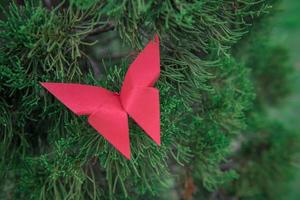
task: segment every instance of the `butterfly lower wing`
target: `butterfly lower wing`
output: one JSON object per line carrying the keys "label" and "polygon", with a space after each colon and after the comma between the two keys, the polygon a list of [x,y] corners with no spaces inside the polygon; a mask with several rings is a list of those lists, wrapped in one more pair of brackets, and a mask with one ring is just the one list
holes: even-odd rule
{"label": "butterfly lower wing", "polygon": [[131,90],[131,95],[129,100],[124,104],[121,98],[121,101],[124,108],[131,118],[133,118],[136,123],[160,146],[160,109],[159,96],[159,92],[156,88],[148,87],[144,88],[136,88]]}
{"label": "butterfly lower wing", "polygon": [[111,99],[109,104],[101,107],[95,112],[89,116],[88,120],[92,127],[96,129],[101,135],[128,159],[130,159],[130,144],[129,137],[128,118],[127,114],[122,108],[118,97]]}
{"label": "butterfly lower wing", "polygon": [[96,108],[100,105],[105,104],[106,101],[113,96],[113,93],[103,88],[94,86],[78,84],[58,83],[53,83],[48,82],[40,84],[44,87],[60,101],[66,106],[73,112],[78,115],[88,115],[94,112]]}

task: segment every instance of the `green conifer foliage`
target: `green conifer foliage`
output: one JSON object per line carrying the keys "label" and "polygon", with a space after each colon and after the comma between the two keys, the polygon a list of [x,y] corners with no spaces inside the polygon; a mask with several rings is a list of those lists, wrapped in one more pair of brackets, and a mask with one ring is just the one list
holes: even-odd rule
{"label": "green conifer foliage", "polygon": [[[262,48],[258,55],[247,49],[247,62],[242,62],[237,52],[231,50],[231,46],[238,48],[248,42],[240,39],[248,33],[250,25],[269,11],[273,1],[249,0],[238,1],[220,0],[155,0],[143,1],[113,0],[101,1],[73,0],[60,2],[51,0],[32,0],[28,1],[10,1],[1,8],[3,15],[0,20],[0,160],[0,199],[54,199],[61,200],[130,199],[184,199],[215,198],[217,194],[240,197],[246,196],[243,191],[252,187],[247,184],[252,180],[247,174],[258,174],[255,170],[262,165],[267,165],[267,160],[274,160],[274,169],[283,160],[290,160],[289,154],[280,154],[282,148],[291,143],[282,137],[281,144],[273,145],[273,140],[276,136],[273,131],[279,129],[285,131],[272,123],[258,124],[262,117],[254,115],[262,106],[260,99],[277,102],[276,98],[288,93],[288,71],[279,64],[286,58],[283,50],[278,48],[262,53],[270,48]],[[74,82],[100,86],[115,91],[119,90],[128,67],[138,53],[155,33],[159,35],[161,43],[161,76],[156,86],[160,90],[162,146],[158,147],[133,121],[129,120],[132,159],[128,161],[87,123],[86,117],[77,117],[40,86],[38,82]],[[265,154],[266,160],[250,151],[265,142],[267,137],[272,144]],[[245,136],[247,142],[234,152],[232,145]],[[243,157],[256,165],[255,169],[248,165],[244,166],[238,161]],[[268,194],[269,188],[260,187],[252,189],[259,192],[250,194]],[[236,167],[223,167],[232,161],[236,163]],[[279,52],[282,57],[277,61],[273,55]],[[261,137],[259,131],[266,130],[266,137]],[[269,80],[264,80],[266,73],[272,75]],[[237,192],[239,184],[243,185],[243,190]],[[261,185],[265,184],[264,176],[261,176]],[[259,70],[254,70],[253,65],[259,66]],[[270,180],[270,174],[265,175]]]}

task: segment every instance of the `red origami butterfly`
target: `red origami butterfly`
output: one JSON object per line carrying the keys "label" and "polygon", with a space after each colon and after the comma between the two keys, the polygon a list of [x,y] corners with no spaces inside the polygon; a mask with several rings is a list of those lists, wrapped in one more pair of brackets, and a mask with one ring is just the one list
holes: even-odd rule
{"label": "red origami butterfly", "polygon": [[159,77],[160,71],[159,38],[156,35],[154,41],[150,41],[142,52],[138,56],[130,66],[127,72],[121,89],[120,94],[110,91],[101,87],[80,84],[54,83],[47,82],[40,84],[44,87],[73,112],[78,115],[88,115],[88,122],[107,140],[128,159],[130,159],[130,147],[129,136],[128,119],[127,114],[160,146],[160,116],[159,91],[153,86]]}

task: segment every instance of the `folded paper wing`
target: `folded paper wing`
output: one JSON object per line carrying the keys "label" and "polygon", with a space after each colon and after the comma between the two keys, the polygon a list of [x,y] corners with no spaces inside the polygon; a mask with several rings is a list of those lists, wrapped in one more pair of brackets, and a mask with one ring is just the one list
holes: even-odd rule
{"label": "folded paper wing", "polygon": [[159,96],[159,92],[156,88],[146,87],[142,87],[140,88],[135,88],[131,90],[130,100],[123,106],[126,111],[143,130],[159,145],[161,144],[160,137],[160,119]]}
{"label": "folded paper wing", "polygon": [[160,145],[160,126],[159,91],[152,87],[155,83],[159,77],[160,73],[160,63],[159,40],[156,34],[154,41],[150,41],[144,49],[137,57],[130,66],[126,74],[125,79],[122,86],[120,94],[121,102],[123,106],[126,111],[135,121],[156,143]]}
{"label": "folded paper wing", "polygon": [[158,79],[160,74],[160,62],[159,41],[158,37],[156,34],[154,41],[150,41],[145,48],[141,51],[133,62],[129,67],[122,85],[121,94],[126,96],[127,90],[133,87],[149,87],[153,86]]}
{"label": "folded paper wing", "polygon": [[111,98],[109,103],[102,106],[95,112],[89,116],[88,120],[91,125],[108,141],[128,159],[130,159],[130,144],[129,137],[128,118],[127,114],[121,106],[119,96],[115,94],[114,98]]}
{"label": "folded paper wing", "polygon": [[130,159],[130,145],[129,138],[128,119],[127,114],[121,106],[119,96],[105,89],[100,87],[78,84],[52,83],[40,83],[45,88],[73,112],[78,115],[87,115],[89,116],[88,120],[92,127],[93,127],[108,141],[117,149],[127,158]]}
{"label": "folded paper wing", "polygon": [[110,91],[100,87],[87,85],[67,83],[55,83],[48,82],[40,84],[45,88],[66,106],[73,112],[78,115],[88,115],[92,114],[99,105],[102,105],[107,102],[114,96],[114,93]]}

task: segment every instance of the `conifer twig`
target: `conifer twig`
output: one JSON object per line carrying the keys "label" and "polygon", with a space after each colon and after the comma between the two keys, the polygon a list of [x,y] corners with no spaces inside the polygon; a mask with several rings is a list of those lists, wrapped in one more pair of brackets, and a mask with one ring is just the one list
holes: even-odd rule
{"label": "conifer twig", "polygon": [[88,33],[88,36],[93,36],[106,32],[113,30],[114,30],[115,26],[110,22],[106,24],[106,25],[98,27],[94,29]]}

